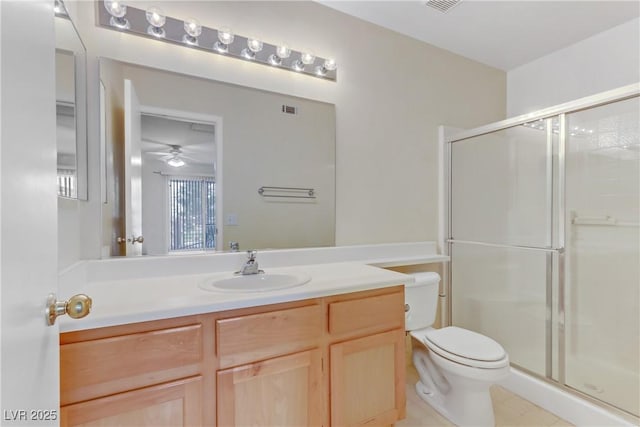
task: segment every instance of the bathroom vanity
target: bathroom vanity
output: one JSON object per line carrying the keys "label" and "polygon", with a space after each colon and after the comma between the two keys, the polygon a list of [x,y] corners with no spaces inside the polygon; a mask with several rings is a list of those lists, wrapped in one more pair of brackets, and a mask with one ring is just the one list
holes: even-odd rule
{"label": "bathroom vanity", "polygon": [[[106,306],[94,297],[94,313],[86,319],[88,323],[65,321],[61,322],[60,351],[61,381],[61,421],[63,426],[132,425],[142,426],[213,425],[313,426],[390,425],[405,416],[404,284],[410,276],[360,264],[342,263],[280,269],[288,271],[308,271],[313,279],[309,283],[291,289],[255,294],[208,292],[197,288],[202,276],[187,276],[179,287],[175,285],[177,279],[158,278],[154,295],[150,294],[154,279],[131,280],[128,300],[105,302]],[[99,294],[105,283],[86,291]],[[132,317],[143,321],[130,322]]]}

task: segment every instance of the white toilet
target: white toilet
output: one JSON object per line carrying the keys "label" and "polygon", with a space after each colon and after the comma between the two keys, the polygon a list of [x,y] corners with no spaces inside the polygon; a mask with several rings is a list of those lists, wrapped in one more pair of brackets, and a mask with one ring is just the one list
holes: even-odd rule
{"label": "white toilet", "polygon": [[500,344],[488,337],[471,331],[453,326],[437,329],[431,327],[435,321],[440,277],[437,273],[414,273],[415,283],[405,286],[406,317],[406,329],[414,339],[413,350],[413,361],[421,379],[416,385],[417,394],[441,414],[458,426],[495,426],[495,421],[489,387],[494,383],[505,378],[509,373],[509,360],[507,354]]}

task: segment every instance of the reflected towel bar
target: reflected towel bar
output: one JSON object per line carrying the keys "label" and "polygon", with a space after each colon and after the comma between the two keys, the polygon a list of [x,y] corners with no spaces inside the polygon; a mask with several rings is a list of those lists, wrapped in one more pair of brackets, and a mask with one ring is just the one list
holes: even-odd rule
{"label": "reflected towel bar", "polygon": [[316,198],[314,188],[281,187],[263,186],[258,189],[258,194],[264,197],[272,197],[295,198],[301,198],[314,199]]}
{"label": "reflected towel bar", "polygon": [[630,227],[636,227],[640,226],[640,223],[636,222],[627,222],[619,221],[614,218],[610,216],[596,217],[579,217],[575,216],[577,217],[572,218],[571,223],[575,225],[598,226]]}

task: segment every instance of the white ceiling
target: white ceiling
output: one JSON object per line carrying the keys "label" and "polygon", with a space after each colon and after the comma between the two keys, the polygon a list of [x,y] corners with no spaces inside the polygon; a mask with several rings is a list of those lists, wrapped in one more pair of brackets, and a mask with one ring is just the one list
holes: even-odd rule
{"label": "white ceiling", "polygon": [[318,0],[324,5],[491,66],[507,71],[562,48],[640,16],[640,4],[638,0],[612,1],[554,1],[550,0],[528,1],[521,0],[501,1],[463,0],[445,14],[425,5],[425,0],[371,1],[342,1]]}

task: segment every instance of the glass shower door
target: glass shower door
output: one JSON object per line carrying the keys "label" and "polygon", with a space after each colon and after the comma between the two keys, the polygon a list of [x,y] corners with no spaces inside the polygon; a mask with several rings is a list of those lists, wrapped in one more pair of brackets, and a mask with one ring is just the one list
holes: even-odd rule
{"label": "glass shower door", "polygon": [[449,143],[449,295],[451,323],[486,335],[498,341],[508,352],[513,365],[555,383],[564,389],[572,389],[640,417],[640,99],[637,89],[621,88],[616,90],[528,115],[535,120],[523,124],[520,118],[478,128]]}
{"label": "glass shower door", "polygon": [[482,333],[498,341],[508,351],[511,363],[543,376],[551,374],[550,348],[551,344],[551,272],[554,252],[552,235],[554,203],[553,174],[555,143],[559,130],[556,120],[544,119],[450,143],[451,164],[450,203],[451,214],[450,235],[452,324]]}
{"label": "glass shower door", "polygon": [[640,417],[640,233],[638,223],[640,216],[640,182],[639,97],[629,99],[573,113],[567,115],[566,172],[566,237],[565,294],[565,383],[569,386]]}

